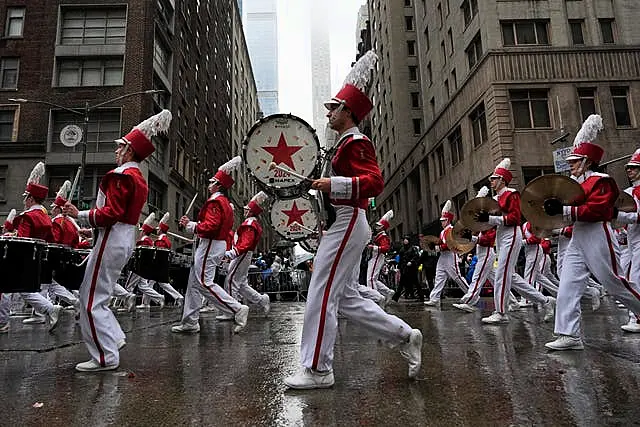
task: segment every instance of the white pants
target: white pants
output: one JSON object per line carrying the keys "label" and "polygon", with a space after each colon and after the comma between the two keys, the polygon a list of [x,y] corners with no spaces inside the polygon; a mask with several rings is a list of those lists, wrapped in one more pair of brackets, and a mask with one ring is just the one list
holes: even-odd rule
{"label": "white pants", "polygon": [[131,292],[123,287],[123,286],[116,282],[114,285],[112,295],[115,297],[123,298],[128,296],[132,293]]}
{"label": "white pants", "polygon": [[69,290],[54,280],[53,280],[51,284],[43,285],[47,290],[50,297],[52,296],[57,297],[63,300],[69,304],[74,305],[78,300]]}
{"label": "white pants", "polygon": [[337,315],[338,311],[348,319],[353,321],[373,332],[390,345],[398,345],[407,340],[412,329],[407,323],[395,316],[388,314],[373,301],[362,297],[358,291],[359,265],[362,252],[370,237],[370,231],[364,210],[348,206],[336,206],[336,220],[321,239],[315,259],[313,272],[309,286],[303,326],[301,346],[301,364],[305,367],[320,370],[332,369],[333,353],[337,329]]}
{"label": "white pants", "polygon": [[379,275],[382,268],[384,264],[384,254],[379,252],[378,250],[375,250],[374,255],[368,262],[367,269],[367,281],[366,288],[374,289],[383,296],[386,296],[395,292],[386,286],[383,282],[378,279]]}
{"label": "white pants", "polygon": [[436,267],[435,282],[434,287],[430,294],[429,299],[431,301],[439,301],[444,288],[448,279],[452,279],[457,285],[461,289],[466,293],[469,287],[464,278],[460,275],[457,257],[455,253],[451,251],[443,251],[440,254]]}
{"label": "white pants", "polygon": [[[158,286],[175,300],[178,300],[183,298],[183,297],[170,283],[155,282]],[[145,294],[144,294],[142,298],[142,303],[144,304],[148,304],[151,300],[151,298]]]}
{"label": "white pants", "polygon": [[48,299],[40,293],[34,292],[32,293],[20,293],[25,302],[29,304],[37,313],[42,314],[47,314],[53,310],[53,303]]}
{"label": "white pants", "polygon": [[163,299],[162,295],[153,289],[149,282],[149,280],[145,279],[134,272],[130,272],[128,277],[126,289],[130,289],[132,291],[137,287],[139,291],[143,294],[143,300],[145,296],[150,299],[158,303]]}
{"label": "white pants", "polygon": [[494,270],[493,266],[495,258],[495,252],[492,247],[481,246],[477,245],[476,248],[476,254],[477,260],[471,283],[467,292],[461,299],[461,303],[465,303],[473,306],[477,304],[480,298],[482,288],[488,279],[493,285],[494,279]]}
{"label": "white pants", "polygon": [[108,303],[119,275],[134,250],[136,229],[134,225],[118,223],[108,228],[100,228],[94,248],[88,256],[87,265],[80,291],[80,300],[82,307],[80,314],[80,325],[83,338],[92,358],[103,366],[119,364],[118,342],[124,339],[125,335],[112,311],[108,307]]}
{"label": "white pants", "polygon": [[224,255],[226,248],[226,242],[223,240],[215,240],[200,238],[198,244],[194,259],[194,263],[191,268],[185,298],[182,320],[182,324],[195,325],[199,319],[199,310],[202,306],[202,297],[213,304],[217,309],[230,314],[236,314],[242,306],[239,302],[232,297],[221,287],[214,282],[216,268],[220,263]]}
{"label": "white pants", "polygon": [[11,304],[11,294],[0,294],[0,326],[4,325],[9,321]]}
{"label": "white pants", "polygon": [[[558,242],[557,263],[556,261],[557,269],[557,275],[559,279],[561,275],[564,262],[564,256],[567,248],[570,242],[570,238],[560,235],[558,238]],[[591,287],[601,291],[602,286],[596,282],[589,275],[588,281],[587,288]],[[558,282],[558,289],[559,287],[559,280]]]}
{"label": "white pants", "polygon": [[225,284],[224,288],[229,295],[234,295],[238,294],[243,297],[245,301],[254,304],[263,305],[263,296],[250,286],[248,282],[248,273],[252,258],[252,251],[248,251],[232,260],[229,265],[228,272],[225,279]]}
{"label": "white pants", "polygon": [[554,276],[551,270],[551,258],[549,254],[543,254],[540,268],[540,272],[537,278],[537,283],[553,295],[556,296],[558,291],[559,283],[558,279]]}
{"label": "white pants", "polygon": [[623,276],[619,264],[620,253],[618,243],[613,234],[610,224],[606,222],[589,223],[585,222],[575,222],[573,230],[573,235],[565,253],[559,287],[554,333],[564,335],[581,337],[581,313],[580,300],[585,290],[589,274],[593,274],[599,283],[603,285],[612,296],[620,301],[627,307],[636,314],[640,314],[640,288],[636,283],[627,281]]}

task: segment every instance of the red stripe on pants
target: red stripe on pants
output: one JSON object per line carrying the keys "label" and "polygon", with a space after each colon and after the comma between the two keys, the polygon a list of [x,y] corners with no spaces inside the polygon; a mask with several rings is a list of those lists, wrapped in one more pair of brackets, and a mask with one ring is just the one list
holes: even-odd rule
{"label": "red stripe on pants", "polygon": [[237,312],[231,308],[227,303],[220,299],[220,298],[210,287],[206,286],[205,281],[205,276],[206,266],[212,243],[212,239],[209,239],[208,245],[203,259],[203,263],[201,273],[201,282],[204,287],[222,304],[228,308],[234,314]]}
{"label": "red stripe on pants", "polygon": [[509,267],[509,261],[511,257],[517,234],[516,227],[513,227],[513,235],[510,249],[507,258],[504,269],[502,286],[500,300],[500,308],[499,313],[505,313],[504,307],[505,289],[505,284],[507,275],[509,270],[508,265]]}
{"label": "red stripe on pants", "polygon": [[375,274],[378,261],[381,256],[382,255],[378,254],[375,259],[370,282],[371,288],[374,289],[376,288],[375,283],[376,281]]}
{"label": "red stripe on pants", "polygon": [[[490,252],[490,248],[486,246],[487,254],[485,255],[485,259],[479,273],[478,278],[482,278],[485,267],[486,267]],[[476,280],[476,283],[474,284],[474,288],[472,292],[472,297],[470,298],[473,298],[478,289],[479,285],[479,280]],[[481,288],[483,284],[480,284]]]}
{"label": "red stripe on pants", "polygon": [[617,266],[617,262],[610,234],[606,222],[603,222],[603,226],[605,233],[610,254],[610,258],[614,275],[620,280],[626,289],[630,291],[633,296],[640,301],[640,295],[633,290],[626,279],[618,275]]}
{"label": "red stripe on pants", "polygon": [[347,242],[353,230],[358,214],[358,208],[354,207],[353,215],[348,225],[347,229],[339,247],[332,265],[327,283],[324,292],[318,332],[312,365],[312,369],[316,369],[322,342],[322,340],[326,318],[326,312],[328,300],[338,264]]}
{"label": "red stripe on pants", "polygon": [[111,230],[111,226],[105,229],[105,233],[99,249],[92,277],[87,306],[87,316],[94,342],[99,352],[100,358],[100,366],[104,367],[105,363],[104,352],[99,342],[92,313],[92,308],[100,266],[106,245]]}

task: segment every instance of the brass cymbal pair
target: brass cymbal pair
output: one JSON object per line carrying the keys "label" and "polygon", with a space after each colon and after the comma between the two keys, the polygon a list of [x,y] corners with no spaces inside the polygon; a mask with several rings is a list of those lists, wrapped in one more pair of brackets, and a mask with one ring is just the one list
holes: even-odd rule
{"label": "brass cymbal pair", "polygon": [[582,188],[578,182],[568,176],[551,174],[540,176],[532,180],[524,189],[521,194],[521,212],[532,225],[540,233],[544,230],[550,230],[563,227],[571,223],[565,220],[562,214],[551,216],[546,213],[544,209],[544,205],[547,200],[554,199],[559,200],[562,205],[577,205],[583,202],[585,198],[585,194]]}

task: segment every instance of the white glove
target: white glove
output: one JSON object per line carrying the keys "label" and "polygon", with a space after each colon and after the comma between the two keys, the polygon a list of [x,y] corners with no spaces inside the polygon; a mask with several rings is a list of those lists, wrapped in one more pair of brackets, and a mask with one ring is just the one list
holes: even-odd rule
{"label": "white glove", "polygon": [[225,251],[225,257],[231,260],[235,259],[237,256],[236,250],[232,249],[231,250]]}
{"label": "white glove", "polygon": [[194,221],[189,221],[185,227],[188,232],[193,233],[195,232],[195,229],[198,223]]}
{"label": "white glove", "polygon": [[412,264],[413,263],[409,262],[408,261],[407,266],[412,266]]}

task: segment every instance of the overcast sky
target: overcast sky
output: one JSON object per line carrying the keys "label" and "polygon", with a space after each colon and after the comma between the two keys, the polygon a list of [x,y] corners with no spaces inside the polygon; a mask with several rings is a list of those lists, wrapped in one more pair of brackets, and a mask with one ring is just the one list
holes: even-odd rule
{"label": "overcast sky", "polygon": [[350,68],[351,62],[355,59],[356,49],[356,29],[357,15],[361,5],[366,4],[366,0],[278,0],[279,70],[279,104],[281,112],[288,112],[300,117],[312,124],[310,44],[309,24],[311,17],[309,5],[311,1],[322,2],[328,7],[331,54],[332,96],[339,89]]}

